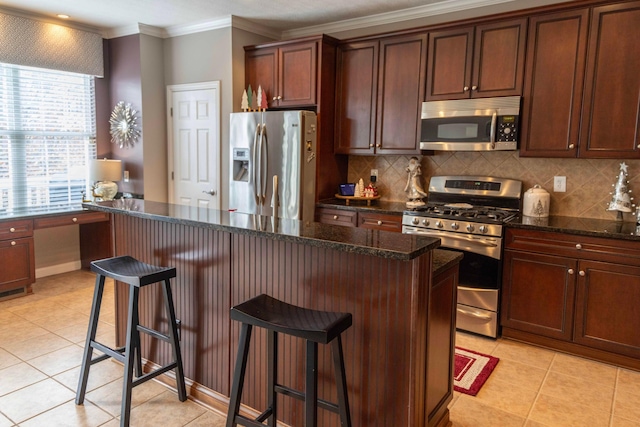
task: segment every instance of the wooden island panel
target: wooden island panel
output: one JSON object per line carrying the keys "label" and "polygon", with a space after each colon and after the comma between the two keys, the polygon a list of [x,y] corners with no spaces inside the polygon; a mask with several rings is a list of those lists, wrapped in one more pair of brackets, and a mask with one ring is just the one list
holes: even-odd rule
{"label": "wooden island panel", "polygon": [[[333,248],[275,239],[253,234],[233,233],[200,227],[126,215],[114,215],[115,255],[131,255],[145,262],[176,267],[178,276],[172,282],[177,316],[181,323],[181,342],[188,393],[197,400],[226,412],[237,348],[240,324],[229,320],[231,306],[263,292],[287,302],[314,309],[352,312],[354,323],[343,336],[349,398],[354,427],[382,426],[445,426],[449,423],[446,406],[451,396],[433,396],[427,400],[427,350],[429,291],[431,281],[432,253],[427,252],[410,261],[406,261],[342,251]],[[244,408],[251,414],[264,410],[266,402],[266,333],[255,327],[243,397]],[[289,337],[280,337],[279,382],[304,391],[304,343]],[[165,322],[160,287],[152,286],[141,290],[141,323],[162,328]],[[336,402],[335,382],[328,346],[319,345],[319,397]],[[143,335],[142,354],[149,368],[170,360],[170,348],[162,343],[151,344]],[[302,425],[303,410],[300,402],[280,396],[281,420],[292,427]],[[127,290],[125,286],[117,286],[116,298],[118,341],[124,337]],[[339,426],[339,419],[335,414],[319,409],[319,426]],[[446,402],[437,419],[428,420],[427,402]],[[372,246],[383,231],[369,230]],[[450,293],[444,292],[442,301],[434,304],[452,304]],[[441,393],[448,388],[439,385],[433,389]]]}

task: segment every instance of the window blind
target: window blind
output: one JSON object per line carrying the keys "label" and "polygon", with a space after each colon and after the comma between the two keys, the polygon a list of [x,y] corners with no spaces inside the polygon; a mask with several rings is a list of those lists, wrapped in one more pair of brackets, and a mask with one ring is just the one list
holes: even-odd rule
{"label": "window blind", "polygon": [[83,191],[88,191],[89,179],[88,170],[89,160],[96,157],[95,94],[93,76],[24,67],[0,63],[0,212],[13,212],[32,207],[56,206],[81,203]]}

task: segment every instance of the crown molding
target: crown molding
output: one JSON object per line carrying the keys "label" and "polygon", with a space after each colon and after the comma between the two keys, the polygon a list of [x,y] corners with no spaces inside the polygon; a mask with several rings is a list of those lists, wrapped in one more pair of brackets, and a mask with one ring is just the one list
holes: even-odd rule
{"label": "crown molding", "polygon": [[101,35],[104,37],[104,30],[99,28],[77,23],[69,20],[58,19],[39,14],[31,13],[26,11],[14,9],[6,7],[0,7],[0,12],[9,15],[17,16],[28,19],[45,23],[52,24],[75,29]]}
{"label": "crown molding", "polygon": [[231,17],[232,21],[232,27],[250,32],[256,34],[271,38],[275,40],[280,40],[282,36],[282,32],[266,26],[257,23],[247,19],[232,15]]}

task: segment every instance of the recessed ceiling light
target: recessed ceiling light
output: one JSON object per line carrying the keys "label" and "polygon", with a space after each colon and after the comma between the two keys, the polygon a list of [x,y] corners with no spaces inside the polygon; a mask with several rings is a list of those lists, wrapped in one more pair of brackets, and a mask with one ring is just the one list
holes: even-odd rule
{"label": "recessed ceiling light", "polygon": [[57,18],[58,17],[62,19],[69,19],[70,17],[69,15],[63,14],[57,14]]}

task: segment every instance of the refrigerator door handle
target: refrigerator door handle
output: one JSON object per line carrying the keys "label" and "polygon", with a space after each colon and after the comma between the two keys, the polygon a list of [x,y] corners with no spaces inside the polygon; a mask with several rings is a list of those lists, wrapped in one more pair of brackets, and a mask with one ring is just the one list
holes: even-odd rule
{"label": "refrigerator door handle", "polygon": [[[261,175],[260,180],[262,202],[263,206],[266,200],[267,190],[267,179],[269,156],[268,145],[267,130],[266,126],[263,122],[262,126],[260,142],[261,170]],[[263,153],[264,155],[263,160],[262,159]]]}
{"label": "refrigerator door handle", "polygon": [[253,151],[253,155],[251,173],[251,180],[253,187],[254,196],[256,200],[256,204],[260,205],[259,184],[259,159],[258,154],[259,144],[260,124],[258,124],[256,128],[254,136]]}
{"label": "refrigerator door handle", "polygon": [[274,175],[273,177],[272,196],[271,202],[272,212],[273,217],[277,217],[278,214],[279,200],[278,190],[279,191],[278,175]]}

